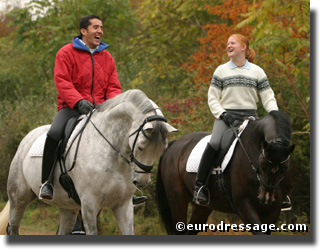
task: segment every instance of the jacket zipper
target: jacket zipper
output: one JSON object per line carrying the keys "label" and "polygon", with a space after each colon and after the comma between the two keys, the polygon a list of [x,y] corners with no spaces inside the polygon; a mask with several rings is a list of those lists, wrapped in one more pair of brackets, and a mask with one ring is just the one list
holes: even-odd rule
{"label": "jacket zipper", "polygon": [[89,53],[91,54],[92,64],[92,83],[91,92],[91,96],[93,101],[93,105],[95,105],[95,101],[93,95],[94,81],[94,63],[93,54]]}

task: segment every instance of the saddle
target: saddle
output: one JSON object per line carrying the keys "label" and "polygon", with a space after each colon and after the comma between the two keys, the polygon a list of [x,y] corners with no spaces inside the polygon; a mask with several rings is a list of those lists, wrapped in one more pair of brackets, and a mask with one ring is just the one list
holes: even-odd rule
{"label": "saddle", "polygon": [[[218,158],[215,163],[215,168],[213,168],[212,174],[216,174],[224,171],[231,159],[236,145],[238,141],[231,127],[230,129],[226,130],[222,137],[220,145],[220,149],[218,153]],[[197,173],[199,164],[203,153],[206,146],[209,141],[210,141],[211,135],[208,135],[200,140],[198,143],[193,149],[188,158],[186,166],[186,171],[190,173]],[[237,134],[240,138],[242,132],[244,131],[249,121],[250,120],[245,120],[239,127],[238,129],[234,128],[237,132]]]}
{"label": "saddle", "polygon": [[[59,178],[59,182],[68,194],[69,198],[75,199],[73,200],[80,205],[80,199],[77,193],[72,180],[68,174],[73,168],[75,166],[77,154],[77,150],[74,158],[72,166],[67,170],[65,160],[72,145],[78,136],[80,136],[77,147],[77,149],[81,139],[82,132],[86,126],[90,118],[86,120],[83,126],[76,126],[84,119],[80,116],[76,116],[69,119],[65,127],[62,139],[59,143],[56,151],[54,167],[59,163],[61,173]],[[35,141],[30,150],[29,157],[43,157],[43,151],[47,133],[44,133]],[[51,171],[48,182],[53,182],[53,175],[55,167]]]}

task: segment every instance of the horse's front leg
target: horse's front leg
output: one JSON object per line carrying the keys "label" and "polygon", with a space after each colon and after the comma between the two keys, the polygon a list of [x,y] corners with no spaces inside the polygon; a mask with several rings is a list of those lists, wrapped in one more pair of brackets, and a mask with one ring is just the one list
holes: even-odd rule
{"label": "horse's front leg", "polygon": [[60,222],[59,227],[57,233],[59,235],[70,235],[73,229],[75,224],[78,211],[79,210],[72,210],[59,208],[60,214]]}
{"label": "horse's front leg", "polygon": [[121,205],[121,206],[114,209],[113,208],[113,212],[117,221],[118,225],[120,230],[123,235],[134,235],[134,213],[133,209],[132,198],[130,198]]}
{"label": "horse's front leg", "polygon": [[[240,203],[239,202],[235,208],[237,213],[242,220],[245,224],[250,224],[251,226],[256,225],[261,225],[262,223],[260,218],[256,209],[251,202],[247,199],[243,199]],[[252,230],[252,233],[256,235],[265,235],[266,233],[260,231]]]}
{"label": "horse's front leg", "polygon": [[[101,208],[97,208],[99,207],[93,202],[85,202],[87,203],[82,203],[81,210],[83,222],[86,234],[87,235],[98,235],[97,218],[97,216]],[[85,200],[87,199],[83,199],[81,200]]]}

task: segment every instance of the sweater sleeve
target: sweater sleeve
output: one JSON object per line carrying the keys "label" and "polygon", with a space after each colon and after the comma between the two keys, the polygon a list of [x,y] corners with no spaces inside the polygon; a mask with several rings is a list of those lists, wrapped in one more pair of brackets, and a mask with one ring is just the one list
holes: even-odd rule
{"label": "sweater sleeve", "polygon": [[65,103],[70,107],[73,108],[77,102],[83,98],[79,92],[76,89],[72,81],[71,76],[71,64],[70,60],[66,51],[60,50],[57,54],[56,56],[54,72],[54,82],[55,80],[57,90],[59,94],[62,98]]}
{"label": "sweater sleeve", "polygon": [[208,92],[208,103],[210,110],[214,117],[218,119],[225,110],[222,106],[220,101],[221,97],[222,89],[222,82],[220,78],[217,74],[218,68],[213,75],[212,79]]}
{"label": "sweater sleeve", "polygon": [[268,113],[273,110],[278,110],[277,102],[275,98],[275,95],[270,85],[266,75],[262,68],[259,75],[258,84],[258,91],[260,95],[262,103],[264,108]]}

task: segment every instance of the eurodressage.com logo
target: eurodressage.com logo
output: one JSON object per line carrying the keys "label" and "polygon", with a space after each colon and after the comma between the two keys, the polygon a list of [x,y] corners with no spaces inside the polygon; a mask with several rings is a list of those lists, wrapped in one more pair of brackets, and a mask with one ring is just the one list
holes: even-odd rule
{"label": "eurodressage.com logo", "polygon": [[178,222],[176,225],[176,230],[180,232],[187,231],[193,231],[206,232],[209,230],[213,232],[230,232],[230,230],[237,232],[251,232],[256,231],[265,233],[269,231],[274,232],[308,232],[308,226],[305,224],[281,224],[279,228],[274,224],[227,224],[222,221],[218,225],[214,224],[186,224],[182,222]]}

